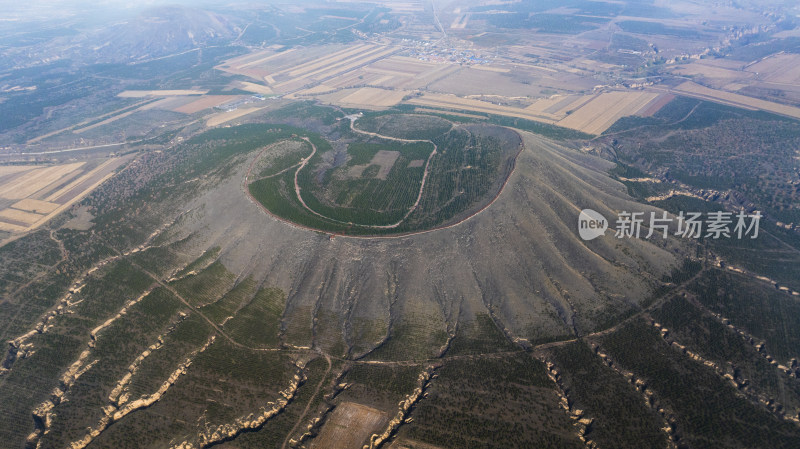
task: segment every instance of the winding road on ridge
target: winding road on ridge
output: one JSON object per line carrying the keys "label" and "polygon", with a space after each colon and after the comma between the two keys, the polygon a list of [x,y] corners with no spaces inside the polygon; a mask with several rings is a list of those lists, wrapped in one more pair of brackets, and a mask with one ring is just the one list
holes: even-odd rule
{"label": "winding road on ridge", "polygon": [[[312,148],[311,154],[303,159],[297,166],[294,176],[294,189],[298,200],[304,209],[321,218],[341,224],[353,225],[365,228],[376,229],[394,229],[401,225],[416,209],[420,203],[426,181],[430,171],[430,164],[433,157],[437,152],[438,147],[430,140],[417,140],[396,138],[359,130],[354,127],[354,119],[350,123],[351,130],[357,133],[379,138],[409,143],[427,142],[433,145],[433,150],[428,157],[425,166],[421,183],[416,199],[414,203],[400,220],[395,223],[387,225],[366,225],[349,222],[344,222],[324,215],[314,210],[306,204],[301,195],[301,189],[298,179],[301,170],[305,168],[318,150],[308,137],[302,137]],[[248,179],[250,173],[248,170]]]}
{"label": "winding road on ridge", "polygon": [[[498,199],[508,183],[516,167],[516,160],[525,147],[524,143],[520,143],[517,153],[514,157],[514,162],[502,185],[491,200],[479,209],[457,221],[448,224],[426,229],[389,235],[355,235],[323,230],[297,223],[275,214],[254,197],[248,186],[251,179],[251,174],[259,159],[272,146],[267,146],[259,152],[250,164],[241,184],[241,188],[251,202],[268,215],[278,220],[297,228],[319,232],[324,232],[330,235],[358,239],[386,239],[407,237],[450,228],[457,226],[483,212]],[[382,229],[393,229],[400,225],[416,208],[420,202],[423,190],[429,173],[430,163],[438,148],[430,140],[413,140],[391,137],[356,129],[351,119],[351,128],[354,132],[395,141],[408,142],[430,142],[434,147],[434,151],[430,154],[426,163],[423,178],[417,198],[413,206],[400,221],[391,225],[378,226],[361,225],[364,227]],[[297,174],[307,163],[306,159],[310,160],[316,151],[316,147],[307,138],[303,137],[312,147],[312,154],[299,163],[289,167],[276,174],[267,177],[272,177],[285,172],[295,167],[299,167],[295,174],[295,191],[302,204],[312,213],[328,220],[349,225],[354,224],[338,221],[324,216],[306,206],[299,194],[299,186],[297,182]],[[517,130],[509,128],[514,131],[519,135]]]}

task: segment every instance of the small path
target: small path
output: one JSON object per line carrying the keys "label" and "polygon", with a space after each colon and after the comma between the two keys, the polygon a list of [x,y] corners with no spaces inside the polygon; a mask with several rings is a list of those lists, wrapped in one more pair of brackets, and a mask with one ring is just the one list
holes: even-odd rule
{"label": "small path", "polygon": [[645,128],[657,126],[673,126],[681,123],[687,120],[696,110],[703,102],[699,102],[682,118],[674,122],[666,124],[651,124],[641,125],[636,127],[615,132],[606,134],[602,134],[595,137],[589,140],[591,142],[603,138],[627,133]]}
{"label": "small path", "polygon": [[295,424],[287,434],[281,446],[281,449],[286,449],[288,442],[292,435],[304,420],[309,411],[314,398],[318,395],[326,379],[332,368],[332,364],[331,357],[327,354],[320,351],[320,352],[326,359],[328,366],[313,394],[311,395],[305,408]]}
{"label": "small path", "polygon": [[[510,180],[516,168],[516,160],[519,156],[525,147],[524,143],[520,143],[517,153],[514,157],[514,162],[505,180],[493,198],[484,206],[472,213],[459,220],[449,224],[416,231],[400,233],[389,235],[355,235],[323,230],[294,222],[271,212],[268,208],[253,196],[247,184],[251,178],[252,171],[258,158],[266,149],[253,159],[243,179],[241,186],[243,191],[250,201],[268,215],[295,228],[317,232],[323,232],[329,235],[333,235],[345,238],[356,239],[394,239],[408,237],[456,227],[478,215],[487,209],[498,199]],[[404,139],[385,137],[390,140],[409,141]],[[418,195],[417,204],[419,203],[424,182]],[[310,211],[329,220],[334,220],[323,216],[312,210]],[[426,164],[426,174],[427,173],[429,164]],[[430,163],[431,155],[428,160]],[[428,178],[425,174],[424,179]],[[339,222],[345,224],[352,224],[348,223]],[[362,132],[357,129],[356,132]]]}
{"label": "small path", "polygon": [[131,264],[150,277],[161,286],[170,292],[192,312],[200,316],[210,325],[214,328],[216,332],[236,347],[252,350],[268,352],[276,352],[282,350],[279,348],[256,348],[250,347],[238,342],[228,335],[223,329],[194,306],[189,303],[177,290],[163,281],[156,275],[152,273],[133,261],[130,261]]}
{"label": "small path", "polygon": [[359,130],[354,127],[354,121],[350,120],[350,126],[352,131],[363,134],[384,139],[409,143],[427,142],[433,145],[433,150],[428,156],[420,186],[415,202],[401,219],[395,223],[387,225],[365,225],[337,220],[323,215],[310,208],[304,201],[300,193],[300,187],[298,181],[298,176],[300,172],[307,164],[316,152],[316,148],[312,142],[307,138],[302,138],[312,145],[313,150],[311,155],[302,161],[295,174],[294,180],[296,196],[303,207],[310,212],[322,218],[333,221],[337,223],[372,229],[394,229],[401,225],[416,209],[420,203],[426,181],[430,171],[430,163],[438,148],[435,143],[429,140],[416,140],[396,138]]}

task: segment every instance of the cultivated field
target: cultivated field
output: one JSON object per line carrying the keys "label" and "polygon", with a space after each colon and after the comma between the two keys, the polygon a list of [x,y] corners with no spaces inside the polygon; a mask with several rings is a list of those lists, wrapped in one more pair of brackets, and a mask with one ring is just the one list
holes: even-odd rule
{"label": "cultivated field", "polygon": [[418,441],[408,439],[404,438],[399,438],[390,445],[388,449],[442,449],[441,447]]}
{"label": "cultivated field", "polygon": [[113,174],[114,170],[124,162],[127,158],[114,158],[88,164],[83,162],[50,166],[34,166],[0,167],[0,204],[7,205],[0,210],[0,230],[15,233],[25,232],[36,228],[81,199]]}
{"label": "cultivated field", "polygon": [[677,65],[673,70],[676,74],[686,76],[701,77],[704,84],[717,88],[723,88],[733,83],[740,84],[744,84],[753,79],[754,75],[751,71],[742,71],[740,67],[720,67],[719,65],[711,63],[712,61],[701,60],[692,62],[688,64]]}
{"label": "cultivated field", "polygon": [[[486,120],[485,116],[478,115],[465,113],[451,112],[447,111],[446,114],[461,117],[470,118],[478,120]],[[446,113],[440,110],[418,107],[413,110],[418,113],[435,113],[439,114]]]}
{"label": "cultivated field", "polygon": [[[251,77],[253,82],[236,81],[231,86],[257,93],[283,95],[288,99],[309,98],[344,107],[366,109],[385,109],[405,101],[415,106],[500,115],[556,125],[593,134],[600,134],[623,116],[654,114],[664,103],[658,93],[638,91],[619,91],[596,94],[569,94],[577,89],[585,91],[590,87],[581,76],[582,69],[571,68],[565,72],[533,65],[461,65],[442,60],[431,61],[426,58],[401,55],[403,48],[369,43],[360,43],[355,45],[324,45],[280,51],[268,49],[231,59],[217,66],[220,71]],[[194,113],[223,103],[228,99],[223,96],[207,96],[188,102],[164,104],[158,107],[184,113]],[[219,113],[206,117],[206,126],[218,126],[262,108],[242,107],[234,111]],[[175,99],[179,95],[199,95],[205,93],[197,90],[163,91],[125,91],[121,96],[151,96],[160,95]],[[555,90],[565,93],[543,97],[543,93]],[[411,97],[421,89],[426,89],[421,96]],[[584,61],[589,66],[603,63]]]}
{"label": "cultivated field", "polygon": [[[254,92],[284,95],[286,99],[311,98],[327,103],[352,108],[381,109],[396,105],[409,95],[424,89],[424,95],[409,102],[422,106],[497,114],[554,124],[593,99],[594,95],[561,95],[555,98],[541,98],[546,91],[587,91],[595,85],[582,74],[587,70],[571,68],[566,72],[533,65],[517,64],[458,64],[442,58],[414,57],[403,54],[404,47],[361,43],[351,46],[335,45],[301,48],[280,52],[270,49],[235,58],[217,66],[219,70],[252,78],[253,82],[238,82],[231,85]],[[566,122],[567,127],[588,127],[602,131],[607,127],[603,122],[591,123],[577,123],[581,120],[574,119]],[[642,99],[641,92],[631,92],[628,100],[633,104]],[[619,106],[623,115],[632,109],[622,102]],[[587,61],[586,65],[596,66],[601,63]]]}
{"label": "cultivated field", "polygon": [[11,199],[22,199],[30,196],[62,180],[67,180],[75,176],[78,170],[85,163],[74,163],[35,169],[22,173],[18,176],[0,185],[0,198]]}
{"label": "cultivated field", "polygon": [[659,111],[663,107],[673,100],[675,96],[671,94],[662,94],[657,99],[652,102],[646,107],[642,109],[638,115],[645,117],[649,117],[653,115]]}
{"label": "cultivated field", "polygon": [[0,177],[12,174],[30,170],[38,167],[37,166],[15,165],[9,166],[0,166]]}
{"label": "cultivated field", "polygon": [[749,72],[758,73],[758,78],[766,84],[785,85],[793,87],[800,87],[800,55],[783,53],[771,56],[762,60],[757,63],[750,66],[746,69]]}
{"label": "cultivated field", "polygon": [[188,114],[192,114],[200,111],[218,106],[222,104],[236,100],[239,96],[223,95],[212,95],[208,96],[204,96],[199,99],[187,104],[172,109],[173,111]]}
{"label": "cultivated field", "polygon": [[388,421],[388,417],[385,412],[363,405],[351,402],[343,402],[334,410],[318,437],[313,440],[311,448],[328,449],[349,449],[362,447],[373,433],[379,433],[382,428]]}
{"label": "cultivated field", "polygon": [[158,99],[154,102],[148,104],[143,107],[142,110],[157,109],[170,111],[192,102],[197,101],[198,96],[172,96]]}
{"label": "cultivated field", "polygon": [[99,121],[96,121],[99,119],[91,119],[85,122],[87,126],[78,125],[78,127],[73,130],[73,133],[80,134],[90,130],[116,121],[127,117],[139,111],[151,109],[154,104],[164,100],[150,100],[140,103],[138,103],[143,105],[136,107],[135,105],[133,108],[129,107],[100,117],[100,118],[109,117]]}
{"label": "cultivated field", "polygon": [[[288,93],[312,87],[326,80],[342,76],[354,70],[398,52],[399,48],[369,44],[359,44],[352,46],[336,45],[275,52],[261,52],[232,59],[217,67],[221,71],[247,76],[266,84],[265,88],[271,92]],[[252,83],[248,90],[254,89],[259,85]]]}
{"label": "cultivated field", "polygon": [[[370,3],[379,5],[386,8],[390,8],[395,13],[407,13],[422,12],[424,9],[424,3],[420,0],[416,0],[401,2],[403,1],[385,0],[376,0]],[[336,0],[335,3],[362,3],[358,0]]]}
{"label": "cultivated field", "polygon": [[610,92],[601,94],[590,101],[557,123],[560,126],[574,129],[591,134],[601,134],[620,118],[624,116],[636,115],[645,108],[660,95],[656,93],[646,92]]}
{"label": "cultivated field", "polygon": [[206,121],[206,126],[213,127],[233,120],[258,111],[263,109],[266,107],[247,107],[215,114],[208,117]]}
{"label": "cultivated field", "polygon": [[340,105],[355,107],[372,108],[382,108],[396,105],[402,101],[403,97],[411,92],[405,91],[396,91],[374,88],[365,87],[357,90],[340,99]]}
{"label": "cultivated field", "polygon": [[461,69],[458,65],[430,62],[404,56],[395,55],[365,67],[359,76],[379,75],[373,84],[394,88],[415,89],[424,87],[440,79],[445,79]]}
{"label": "cultivated field", "polygon": [[777,103],[728,92],[718,90],[705,87],[689,81],[680,85],[673,89],[674,92],[685,95],[717,102],[730,105],[752,109],[758,109],[796,118],[800,118],[800,108],[784,105]]}
{"label": "cultivated field", "polygon": [[524,108],[496,104],[485,101],[440,94],[427,94],[407,101],[412,104],[422,106],[471,111],[515,117],[545,123],[552,124],[592,134],[601,134],[621,117],[643,113],[654,114],[657,110],[653,106],[665,104],[658,93],[639,91],[618,91],[592,95],[574,95],[541,99]]}
{"label": "cultivated field", "polygon": [[243,90],[255,93],[260,94],[268,95],[273,93],[272,89],[268,87],[263,85],[250,82],[240,82],[235,86]]}
{"label": "cultivated field", "polygon": [[126,98],[162,97],[173,96],[202,95],[206,94],[209,91],[203,90],[127,90],[118,94],[119,97]]}
{"label": "cultivated field", "polygon": [[553,124],[557,121],[553,117],[541,113],[537,114],[525,109],[499,105],[485,101],[462,98],[454,95],[430,93],[408,100],[410,104],[421,106],[470,111],[502,115]]}
{"label": "cultivated field", "polygon": [[450,26],[451,29],[465,29],[471,17],[471,13],[467,13],[457,17],[453,21]]}
{"label": "cultivated field", "polygon": [[591,100],[594,96],[574,95],[567,95],[565,96],[558,95],[537,100],[525,109],[544,116],[548,116],[557,119],[565,117],[567,113],[575,110]]}
{"label": "cultivated field", "polygon": [[[399,151],[393,151],[379,150],[373,157],[368,164],[365,164],[353,166],[348,170],[348,175],[351,177],[361,177],[364,170],[369,166],[376,165],[380,167],[377,174],[374,177],[379,179],[386,180],[389,173],[400,155]],[[407,167],[411,168],[423,166],[424,161],[420,160],[410,161]]]}

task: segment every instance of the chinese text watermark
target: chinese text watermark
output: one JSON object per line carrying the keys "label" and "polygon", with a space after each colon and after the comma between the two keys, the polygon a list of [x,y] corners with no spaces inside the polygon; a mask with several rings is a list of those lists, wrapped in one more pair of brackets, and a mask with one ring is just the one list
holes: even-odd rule
{"label": "chinese text watermark", "polygon": [[[762,216],[759,211],[749,214],[742,211],[737,213],[720,211],[706,213],[694,212],[685,213],[681,211],[677,217],[668,216],[667,211],[657,212],[633,212],[623,211],[618,213],[617,219],[613,228],[615,238],[661,238],[666,239],[670,234],[684,238],[698,239],[702,237],[714,239],[725,238],[735,238],[740,239],[747,238],[754,239],[758,237],[760,220]],[[578,224],[579,235],[584,240],[591,240],[605,234],[611,225],[603,215],[591,209],[583,209],[579,215]]]}

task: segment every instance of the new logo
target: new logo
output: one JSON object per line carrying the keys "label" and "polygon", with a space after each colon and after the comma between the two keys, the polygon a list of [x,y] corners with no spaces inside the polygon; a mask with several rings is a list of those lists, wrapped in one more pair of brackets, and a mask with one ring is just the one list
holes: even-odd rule
{"label": "new logo", "polygon": [[580,212],[578,220],[578,228],[580,237],[586,241],[594,239],[604,234],[608,227],[608,222],[604,216],[597,212],[591,209],[585,209]]}

